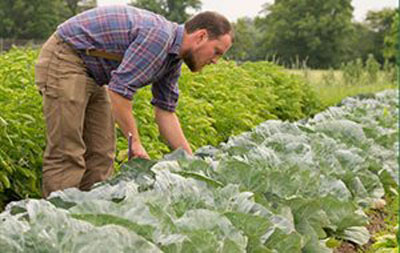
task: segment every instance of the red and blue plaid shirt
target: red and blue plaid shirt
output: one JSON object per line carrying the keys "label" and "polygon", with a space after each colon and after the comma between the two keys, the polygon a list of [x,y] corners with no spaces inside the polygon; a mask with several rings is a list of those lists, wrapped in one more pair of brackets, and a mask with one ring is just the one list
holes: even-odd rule
{"label": "red and blue plaid shirt", "polygon": [[123,55],[123,59],[121,63],[102,58],[89,56],[81,54],[89,73],[99,85],[108,84],[109,89],[131,100],[136,90],[148,84],[152,84],[153,99],[151,103],[165,110],[175,111],[179,95],[178,86],[178,81],[181,71],[182,60],[178,56],[183,37],[184,26],[171,22],[160,16],[147,11],[128,6],[109,6],[107,7],[99,7],[82,13],[66,21],[58,27],[57,33],[64,41],[73,46],[76,50],[97,49],[112,53]]}

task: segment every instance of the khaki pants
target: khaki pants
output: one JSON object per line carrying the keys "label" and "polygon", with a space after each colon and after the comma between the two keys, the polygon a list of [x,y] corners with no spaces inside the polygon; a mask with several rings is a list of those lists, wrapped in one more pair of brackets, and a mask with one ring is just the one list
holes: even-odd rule
{"label": "khaki pants", "polygon": [[35,70],[35,81],[43,97],[43,110],[47,128],[47,142],[43,160],[43,196],[47,197],[51,192],[72,187],[76,187],[82,190],[89,190],[92,185],[109,177],[113,171],[113,164],[115,144],[115,134],[114,123],[111,112],[111,106],[106,87],[95,84],[94,80],[88,76],[83,62],[77,53],[53,34],[44,45],[40,53]]}

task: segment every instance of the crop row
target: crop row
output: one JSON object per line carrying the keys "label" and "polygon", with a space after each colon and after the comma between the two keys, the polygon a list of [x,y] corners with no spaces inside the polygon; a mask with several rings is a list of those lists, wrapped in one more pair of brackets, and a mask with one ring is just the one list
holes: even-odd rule
{"label": "crop row", "polygon": [[292,123],[278,120],[268,120],[249,131],[221,143],[217,147],[207,146],[198,149],[195,156],[190,157],[180,150],[165,156],[161,161],[132,160],[124,165],[120,172],[113,178],[97,185],[89,192],[82,192],[74,188],[52,193],[48,201],[30,199],[9,204],[5,212],[0,214],[0,244],[5,251],[16,252],[100,252],[127,252],[131,251],[154,252],[332,252],[338,240],[346,240],[361,245],[367,243],[370,236],[366,227],[368,220],[363,210],[370,208],[379,208],[384,204],[382,200],[385,191],[397,192],[399,170],[397,161],[398,143],[398,94],[393,90],[362,98],[348,98],[339,106],[330,108],[312,118]]}

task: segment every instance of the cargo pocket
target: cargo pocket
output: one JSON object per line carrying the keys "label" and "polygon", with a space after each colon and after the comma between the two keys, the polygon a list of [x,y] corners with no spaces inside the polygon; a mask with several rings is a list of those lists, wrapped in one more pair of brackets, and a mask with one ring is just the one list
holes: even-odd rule
{"label": "cargo pocket", "polygon": [[59,61],[54,56],[53,52],[48,51],[44,49],[41,53],[37,62],[35,66],[35,82],[40,94],[43,95],[45,94],[54,98],[58,98],[60,88],[58,84],[58,75]]}
{"label": "cargo pocket", "polygon": [[86,87],[87,89],[86,82],[86,76],[82,74],[81,74],[73,73],[75,74],[70,74],[66,76],[59,79],[59,83],[61,90],[60,89],[60,94],[62,94],[63,99],[70,102],[71,103],[76,104],[80,104],[85,105],[81,103],[83,103],[87,100],[86,97],[86,92],[87,94]]}

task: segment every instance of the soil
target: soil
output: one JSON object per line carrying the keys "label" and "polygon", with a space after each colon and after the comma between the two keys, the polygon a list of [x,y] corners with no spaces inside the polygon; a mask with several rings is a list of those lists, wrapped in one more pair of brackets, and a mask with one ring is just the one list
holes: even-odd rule
{"label": "soil", "polygon": [[343,242],[340,247],[337,248],[332,252],[337,253],[357,253],[357,250],[355,245],[349,242]]}
{"label": "soil", "polygon": [[[386,226],[384,220],[387,215],[383,210],[370,210],[368,213],[369,220],[369,224],[366,226],[371,235],[371,236],[382,230],[384,230]],[[337,253],[353,253],[366,252],[371,246],[375,241],[373,238],[370,238],[369,242],[366,244],[362,246],[357,245],[347,241],[342,242],[341,246],[337,248],[332,252]]]}

